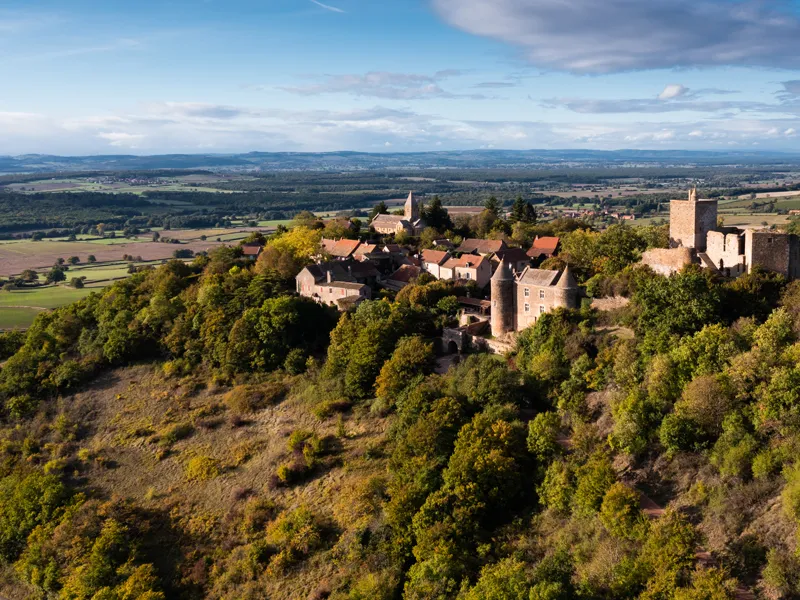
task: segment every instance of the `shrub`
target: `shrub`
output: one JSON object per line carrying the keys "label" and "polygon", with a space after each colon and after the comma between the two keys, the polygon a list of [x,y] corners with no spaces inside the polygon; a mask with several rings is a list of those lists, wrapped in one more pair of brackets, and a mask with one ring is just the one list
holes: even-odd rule
{"label": "shrub", "polygon": [[577,483],[573,500],[578,512],[591,513],[599,510],[607,491],[616,483],[616,474],[607,455],[602,452],[596,452],[586,463],[577,470]]}
{"label": "shrub", "polygon": [[517,559],[507,558],[495,564],[484,567],[475,586],[464,596],[464,600],[529,600],[529,577],[526,571],[524,563]]}
{"label": "shrub", "polygon": [[703,448],[707,443],[705,436],[699,425],[692,420],[676,413],[671,413],[664,418],[659,430],[659,439],[669,455],[673,455],[678,452],[683,451],[694,451]]}
{"label": "shrub", "polygon": [[302,349],[296,348],[288,353],[285,361],[284,362],[284,368],[290,375],[298,375],[305,372],[307,361],[306,356]]}
{"label": "shrub", "polygon": [[187,464],[185,471],[186,476],[188,480],[201,481],[206,481],[214,479],[220,475],[220,470],[218,461],[212,458],[203,456],[198,456],[191,459]]}
{"label": "shrub", "polygon": [[224,396],[224,402],[232,411],[242,414],[252,413],[278,401],[285,392],[284,386],[277,383],[268,383],[260,385],[240,385],[235,387]]}
{"label": "shrub", "polygon": [[560,447],[557,441],[558,433],[561,427],[561,419],[557,412],[547,412],[538,414],[529,424],[527,442],[528,450],[540,461],[545,461],[560,452]]}
{"label": "shrub", "polygon": [[319,519],[306,507],[301,507],[291,511],[282,513],[267,527],[266,536],[266,541],[269,545],[277,548],[278,552],[270,562],[269,569],[271,573],[275,574],[280,572],[292,564],[302,560],[321,547],[323,542],[323,528]]}
{"label": "shrub", "polygon": [[179,423],[171,426],[160,436],[160,444],[163,446],[170,446],[181,440],[188,438],[194,433],[194,428],[192,424],[188,423]]}
{"label": "shrub", "polygon": [[622,483],[618,482],[611,486],[604,496],[600,511],[600,519],[607,530],[613,535],[620,538],[629,538],[636,535],[635,529],[641,518],[639,493]]}

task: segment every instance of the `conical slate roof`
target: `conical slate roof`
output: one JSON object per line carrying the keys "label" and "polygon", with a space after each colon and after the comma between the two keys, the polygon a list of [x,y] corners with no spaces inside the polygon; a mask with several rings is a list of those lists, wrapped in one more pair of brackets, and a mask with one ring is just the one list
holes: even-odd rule
{"label": "conical slate roof", "polygon": [[509,281],[513,280],[513,275],[510,268],[509,264],[503,261],[502,260],[499,266],[492,277],[492,281]]}
{"label": "conical slate roof", "polygon": [[570,289],[577,288],[578,285],[573,275],[569,264],[567,264],[558,281],[555,287]]}

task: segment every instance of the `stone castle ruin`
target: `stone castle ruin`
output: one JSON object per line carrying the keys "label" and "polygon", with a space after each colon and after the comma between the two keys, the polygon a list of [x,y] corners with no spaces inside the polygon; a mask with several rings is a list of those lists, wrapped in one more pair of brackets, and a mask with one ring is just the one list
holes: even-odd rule
{"label": "stone castle ruin", "polygon": [[670,204],[670,249],[654,249],[643,253],[643,263],[649,265],[654,271],[666,275],[679,271],[687,264],[697,263],[725,277],[737,277],[748,272],[755,266],[795,279],[800,277],[800,238],[796,235],[766,230],[725,227],[718,225],[718,203],[716,199],[698,199],[696,189],[692,189],[687,200],[672,200]]}

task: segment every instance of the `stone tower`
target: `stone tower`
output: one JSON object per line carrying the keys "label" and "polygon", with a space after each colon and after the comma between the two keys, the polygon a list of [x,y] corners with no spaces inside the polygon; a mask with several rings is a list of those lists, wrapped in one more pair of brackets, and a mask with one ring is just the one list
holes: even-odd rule
{"label": "stone tower", "polygon": [[688,200],[671,200],[670,205],[670,247],[682,247],[694,249],[698,252],[705,252],[707,245],[707,237],[709,232],[717,228],[717,212],[718,206],[716,200],[698,200],[697,191],[693,188],[689,193]]}
{"label": "stone tower", "polygon": [[417,201],[412,192],[410,192],[407,200],[405,204],[404,218],[411,223],[413,223],[420,219],[420,210],[419,205]]}
{"label": "stone tower", "polygon": [[491,296],[491,329],[493,337],[500,338],[506,334],[515,330],[515,281],[509,265],[503,261],[498,267],[490,282]]}
{"label": "stone tower", "polygon": [[560,307],[573,309],[578,308],[578,295],[579,287],[571,271],[569,264],[567,264],[555,286],[554,295],[554,307]]}

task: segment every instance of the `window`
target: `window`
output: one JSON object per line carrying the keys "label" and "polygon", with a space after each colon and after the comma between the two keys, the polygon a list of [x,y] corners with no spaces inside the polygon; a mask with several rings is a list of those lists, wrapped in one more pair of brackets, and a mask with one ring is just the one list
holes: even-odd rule
{"label": "window", "polygon": [[469,272],[465,272],[464,274],[464,278],[467,280],[470,280],[471,278],[471,274]]}
{"label": "window", "polygon": [[539,298],[541,299],[545,299],[545,292],[544,290],[540,290],[539,293]]}
{"label": "window", "polygon": [[540,314],[544,314],[546,311],[546,309],[544,305],[540,305],[539,310],[539,312]]}
{"label": "window", "polygon": [[526,297],[526,298],[530,296],[530,289],[528,288],[524,288],[524,297]]}
{"label": "window", "polygon": [[530,305],[527,303],[525,303],[524,306],[524,311],[525,313],[529,313],[530,311]]}

